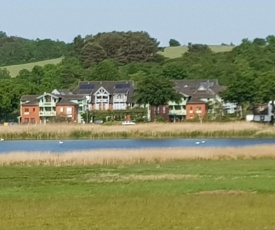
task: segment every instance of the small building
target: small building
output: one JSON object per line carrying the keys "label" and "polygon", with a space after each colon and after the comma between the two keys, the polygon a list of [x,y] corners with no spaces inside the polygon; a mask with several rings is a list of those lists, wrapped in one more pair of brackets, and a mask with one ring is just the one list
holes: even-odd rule
{"label": "small building", "polygon": [[266,103],[258,105],[253,108],[253,121],[258,122],[262,122],[266,123],[269,122],[273,122],[274,116],[273,107],[272,102],[268,102],[270,103]]}

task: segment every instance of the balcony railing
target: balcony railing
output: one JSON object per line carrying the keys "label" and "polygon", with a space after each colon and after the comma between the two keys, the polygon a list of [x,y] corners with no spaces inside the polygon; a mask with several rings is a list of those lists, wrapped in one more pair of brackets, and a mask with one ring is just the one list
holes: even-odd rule
{"label": "balcony railing", "polygon": [[56,103],[54,102],[39,102],[39,107],[55,107],[56,105]]}
{"label": "balcony railing", "polygon": [[39,116],[56,116],[56,111],[40,111],[39,114]]}
{"label": "balcony railing", "polygon": [[113,103],[126,103],[127,99],[128,98],[113,98]]}

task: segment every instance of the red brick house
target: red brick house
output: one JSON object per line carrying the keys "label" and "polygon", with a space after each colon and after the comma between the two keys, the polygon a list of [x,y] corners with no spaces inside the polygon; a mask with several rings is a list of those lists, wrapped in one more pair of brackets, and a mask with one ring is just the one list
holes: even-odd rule
{"label": "red brick house", "polygon": [[20,102],[20,123],[25,124],[35,124],[46,123],[52,120],[60,118],[69,122],[77,122],[79,118],[78,115],[79,115],[78,111],[81,104],[74,102],[78,99],[83,102],[83,96],[76,98],[75,95],[60,95],[49,93],[45,93],[41,95],[26,95],[21,97]]}
{"label": "red brick house", "polygon": [[193,97],[187,102],[186,107],[186,119],[189,120],[193,119],[204,118],[205,117],[207,113],[207,109],[208,107],[207,103],[197,98]]}

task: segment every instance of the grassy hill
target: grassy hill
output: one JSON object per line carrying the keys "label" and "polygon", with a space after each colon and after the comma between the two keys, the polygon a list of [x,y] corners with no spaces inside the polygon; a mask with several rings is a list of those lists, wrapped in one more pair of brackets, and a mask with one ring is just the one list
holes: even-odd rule
{"label": "grassy hill", "polygon": [[[171,59],[180,57],[188,50],[188,46],[180,46],[176,47],[167,47],[163,50],[165,51],[160,51],[157,53],[161,54],[166,57]],[[231,51],[234,47],[235,46],[215,45],[209,45],[209,48],[214,52],[227,52]]]}
{"label": "grassy hill", "polygon": [[43,66],[49,64],[57,64],[61,62],[63,58],[64,57],[59,57],[61,58],[51,59],[43,61],[36,62],[23,64],[7,66],[0,67],[2,69],[7,69],[10,73],[11,77],[16,77],[19,73],[20,70],[25,69],[31,71],[34,66]]}

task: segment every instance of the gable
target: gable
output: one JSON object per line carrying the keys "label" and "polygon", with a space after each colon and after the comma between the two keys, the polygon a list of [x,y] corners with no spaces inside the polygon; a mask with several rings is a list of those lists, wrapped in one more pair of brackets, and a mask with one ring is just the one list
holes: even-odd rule
{"label": "gable", "polygon": [[109,95],[110,94],[102,85],[94,94],[95,96],[98,95]]}

